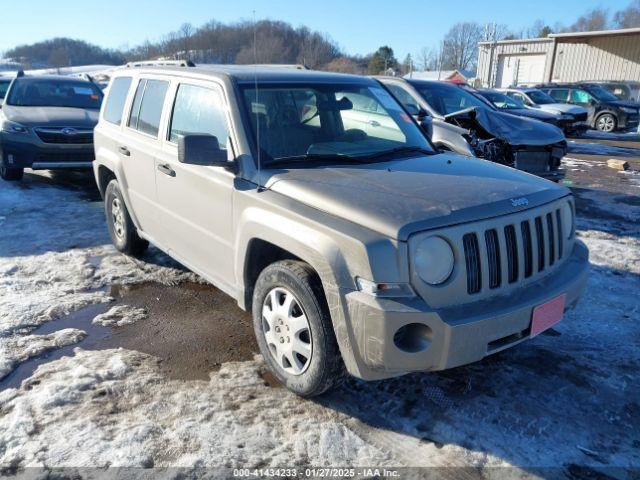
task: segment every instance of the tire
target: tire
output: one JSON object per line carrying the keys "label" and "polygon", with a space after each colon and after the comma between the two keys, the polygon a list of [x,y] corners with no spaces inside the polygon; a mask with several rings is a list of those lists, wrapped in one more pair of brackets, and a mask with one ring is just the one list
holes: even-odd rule
{"label": "tire", "polygon": [[128,255],[135,256],[141,255],[148,247],[148,242],[139,236],[136,228],[131,219],[119,188],[118,182],[114,179],[109,182],[105,191],[105,211],[108,229],[112,242],[117,250]]}
{"label": "tire", "polygon": [[[266,363],[279,382],[298,395],[305,397],[317,396],[341,384],[347,374],[340,355],[326,301],[319,278],[309,265],[301,261],[283,260],[272,264],[262,271],[256,283],[253,298],[253,311],[254,329],[259,347]],[[290,316],[286,317],[286,305],[291,305]],[[304,327],[305,318],[307,324],[306,331]],[[281,303],[279,306],[274,307],[274,303]]]}
{"label": "tire", "polygon": [[595,122],[595,126],[598,131],[607,132],[612,132],[616,130],[617,126],[617,121],[614,115],[608,113],[604,113],[597,117]]}
{"label": "tire", "polygon": [[20,168],[10,167],[6,166],[3,160],[0,160],[0,178],[6,181],[18,181],[22,179],[24,172],[24,168]]}

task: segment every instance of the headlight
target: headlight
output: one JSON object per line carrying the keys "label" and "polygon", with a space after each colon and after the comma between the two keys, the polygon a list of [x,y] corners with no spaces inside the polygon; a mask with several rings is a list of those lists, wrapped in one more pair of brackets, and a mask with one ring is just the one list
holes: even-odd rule
{"label": "headlight", "polygon": [[566,202],[561,210],[561,216],[562,226],[563,232],[567,239],[572,238],[574,231],[574,216],[573,209],[570,202]]}
{"label": "headlight", "polygon": [[27,133],[28,131],[27,127],[18,123],[10,121],[5,119],[1,122],[0,126],[0,130],[4,132],[11,133]]}
{"label": "headlight", "polygon": [[414,259],[416,271],[422,280],[431,285],[437,285],[446,281],[450,276],[453,270],[454,264],[454,256],[453,251],[448,242],[441,237],[433,236],[421,241],[416,250]]}

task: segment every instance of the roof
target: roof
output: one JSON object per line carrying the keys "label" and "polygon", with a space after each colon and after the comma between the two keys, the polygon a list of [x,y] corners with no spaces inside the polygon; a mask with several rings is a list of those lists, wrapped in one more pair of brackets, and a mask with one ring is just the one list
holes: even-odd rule
{"label": "roof", "polygon": [[405,75],[405,78],[419,79],[426,80],[445,80],[457,74],[461,75],[467,79],[472,78],[474,75],[470,72],[463,70],[453,69],[455,70],[428,71],[415,71],[409,74]]}
{"label": "roof", "polygon": [[554,39],[574,39],[607,36],[612,36],[627,35],[640,34],[640,28],[631,28],[627,29],[608,30],[596,31],[571,32],[559,33],[550,33],[547,37],[543,38],[516,39],[493,41],[486,41],[478,42],[479,45],[493,45],[526,43],[543,42],[553,42]]}
{"label": "roof", "polygon": [[81,82],[85,82],[89,83],[88,81],[82,78],[69,76],[65,75],[34,75],[26,74],[22,76],[17,76],[16,78],[22,81],[27,81],[54,80],[58,81]]}
{"label": "roof", "polygon": [[636,34],[640,34],[640,28],[630,28],[626,29],[608,30],[599,31],[581,32],[553,33],[548,35],[549,38],[557,38],[561,39],[564,38],[587,37],[607,36],[620,35]]}
{"label": "roof", "polygon": [[193,67],[143,67],[117,70],[119,75],[130,74],[132,70],[148,73],[166,73],[174,75],[183,75],[205,77],[218,77],[223,76],[232,78],[239,82],[252,82],[257,80],[261,82],[319,82],[326,81],[335,82],[368,83],[373,81],[360,76],[348,74],[307,70],[295,68],[284,68],[280,66],[265,66],[225,65],[200,65]]}

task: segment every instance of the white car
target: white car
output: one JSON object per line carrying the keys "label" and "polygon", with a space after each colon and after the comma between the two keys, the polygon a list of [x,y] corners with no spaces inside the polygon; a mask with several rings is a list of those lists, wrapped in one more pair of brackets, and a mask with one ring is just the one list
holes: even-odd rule
{"label": "white car", "polygon": [[559,103],[549,95],[541,90],[534,88],[524,88],[507,88],[495,89],[504,93],[510,97],[520,101],[528,108],[537,109],[554,114],[565,115],[571,115],[574,117],[573,124],[568,130],[575,132],[582,131],[587,129],[588,112],[586,108],[565,103]]}

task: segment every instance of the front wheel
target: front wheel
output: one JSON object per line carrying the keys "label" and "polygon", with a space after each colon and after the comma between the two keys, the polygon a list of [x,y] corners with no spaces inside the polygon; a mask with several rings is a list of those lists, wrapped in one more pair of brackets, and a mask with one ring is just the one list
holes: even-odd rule
{"label": "front wheel", "polygon": [[20,168],[10,167],[5,164],[3,160],[0,160],[0,178],[6,181],[18,181],[22,179],[24,173],[24,169]]}
{"label": "front wheel", "polygon": [[306,397],[318,395],[340,384],[344,378],[345,369],[339,352],[326,302],[319,279],[309,265],[299,261],[286,260],[273,263],[261,273],[256,283],[253,298],[253,310],[254,328],[258,344],[267,365],[281,383],[297,394]]}
{"label": "front wheel", "polygon": [[602,114],[597,118],[596,123],[596,129],[600,131],[607,132],[611,132],[615,130],[617,122],[615,117],[611,114]]}
{"label": "front wheel", "polygon": [[117,180],[111,180],[107,186],[105,193],[105,211],[108,229],[112,242],[117,249],[126,254],[134,256],[138,256],[144,252],[148,246],[148,242],[139,236],[136,228],[131,219],[119,188]]}

